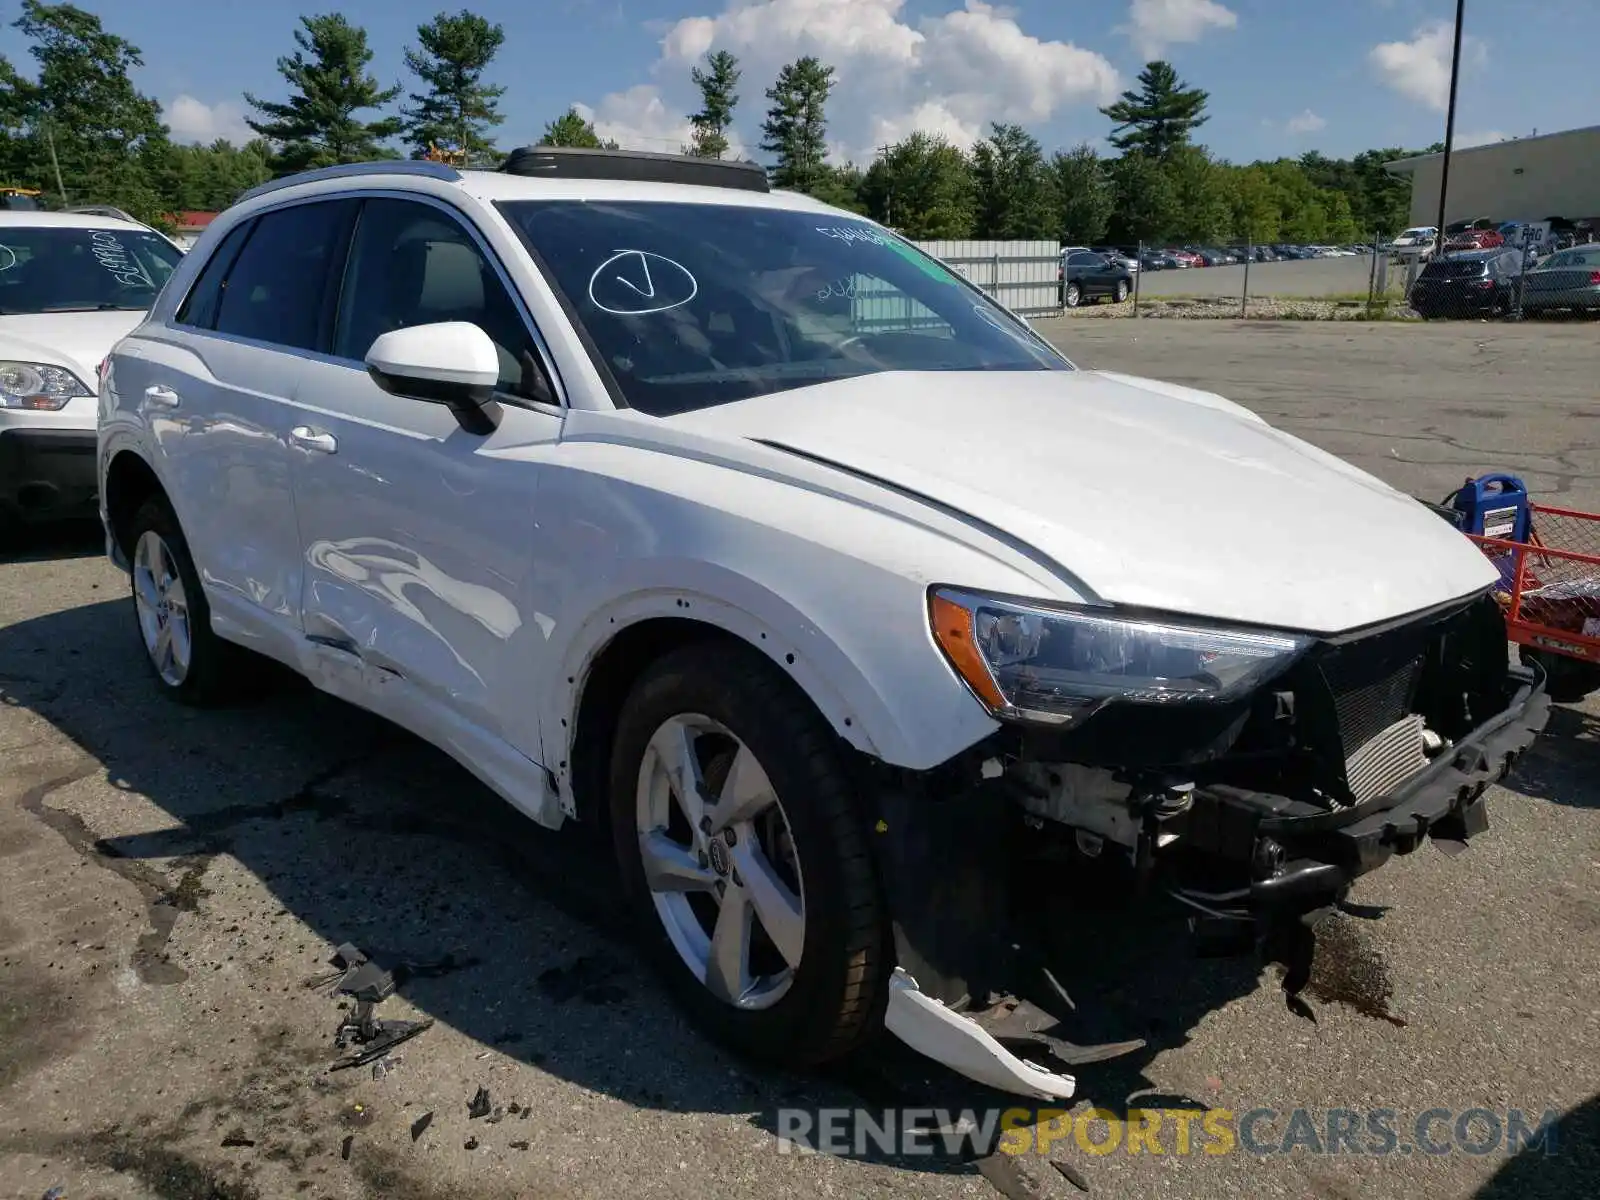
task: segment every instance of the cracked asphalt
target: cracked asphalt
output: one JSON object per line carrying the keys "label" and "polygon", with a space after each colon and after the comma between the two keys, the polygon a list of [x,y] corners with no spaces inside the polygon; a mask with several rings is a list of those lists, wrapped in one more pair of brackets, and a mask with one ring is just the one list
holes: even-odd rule
{"label": "cracked asphalt", "polygon": [[[382,722],[290,683],[234,711],[196,714],[162,702],[145,676],[121,576],[103,562],[93,529],[38,533],[0,564],[0,1197],[123,1200],[604,1196],[1074,1196],[1077,1189],[1036,1155],[978,1161],[778,1152],[779,1108],[990,1104],[987,1098],[892,1048],[851,1070],[805,1078],[764,1073],[719,1053],[690,1030],[629,952],[600,853],[582,839],[534,830],[441,755]],[[1364,881],[1356,895],[1369,919],[1342,918],[1324,936],[1312,990],[1313,1022],[1289,1012],[1270,972],[1243,961],[1194,958],[1170,921],[1101,894],[1063,902],[1059,975],[1078,1002],[1079,1041],[1144,1036],[1147,1052],[1078,1071],[1084,1106],[1274,1108],[1256,1143],[1283,1138],[1292,1109],[1396,1110],[1401,1135],[1427,1109],[1557,1112],[1555,1154],[1179,1153],[1171,1123],[1157,1141],[1165,1153],[1091,1155],[1069,1140],[1053,1149],[1101,1197],[1529,1198],[1600,1195],[1600,706],[1566,706],[1510,785],[1491,794],[1492,832],[1455,860],[1426,849]],[[1332,326],[1125,321],[1039,324],[1085,365],[1143,373],[1218,390],[1405,488],[1437,498],[1474,471],[1514,469],[1545,499],[1600,510],[1600,416],[1594,326]],[[409,973],[379,1015],[436,1022],[394,1052],[390,1070],[331,1071],[339,1002],[306,983],[346,941]],[[478,1087],[489,1092],[489,1115],[468,1116]]]}

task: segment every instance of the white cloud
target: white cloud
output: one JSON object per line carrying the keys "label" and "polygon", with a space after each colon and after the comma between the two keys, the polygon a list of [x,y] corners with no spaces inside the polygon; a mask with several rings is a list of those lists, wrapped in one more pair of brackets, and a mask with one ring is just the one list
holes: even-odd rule
{"label": "white cloud", "polygon": [[1463,149],[1510,140],[1512,135],[1496,130],[1490,130],[1456,135],[1453,142],[1453,149]]}
{"label": "white cloud", "polygon": [[689,16],[662,28],[661,55],[652,72],[658,82],[605,96],[594,107],[599,131],[627,146],[633,138],[643,150],[653,138],[658,149],[688,127],[687,116],[699,103],[688,72],[711,49],[726,49],[738,56],[743,73],[737,115],[741,127],[754,132],[766,107],[765,91],[783,64],[810,53],[836,69],[828,108],[832,157],[866,162],[878,147],[920,130],[943,135],[966,147],[984,135],[991,120],[1041,123],[1066,105],[1110,102],[1121,85],[1117,72],[1104,57],[1068,42],[1041,40],[1022,29],[1015,11],[980,0],[913,22],[904,15],[905,0],[727,0],[720,14]]}
{"label": "white cloud", "polygon": [[1129,14],[1130,24],[1118,29],[1130,37],[1139,53],[1147,59],[1157,59],[1169,45],[1196,42],[1211,30],[1230,29],[1237,27],[1238,19],[1235,13],[1215,0],[1131,0]]}
{"label": "white cloud", "polygon": [[[606,94],[597,108],[581,103],[573,105],[580,116],[591,122],[600,138],[617,142],[622,149],[675,153],[691,143],[693,130],[688,115],[667,105],[656,85],[639,84],[623,92]],[[732,157],[743,157],[745,149],[737,136],[730,131],[730,153]]]}
{"label": "white cloud", "polygon": [[[1454,32],[1453,22],[1438,20],[1417,28],[1411,40],[1377,44],[1368,53],[1369,62],[1381,80],[1390,87],[1436,111],[1444,111],[1448,105]],[[1463,62],[1479,66],[1487,61],[1487,49],[1480,39],[1468,36],[1463,38]]]}
{"label": "white cloud", "polygon": [[190,95],[181,94],[164,106],[163,119],[170,129],[172,140],[179,143],[196,142],[207,144],[219,138],[224,138],[238,145],[246,142],[257,136],[245,123],[245,112],[240,105],[225,100],[211,106]]}
{"label": "white cloud", "polygon": [[1285,127],[1289,133],[1297,135],[1318,132],[1326,128],[1328,122],[1308,108],[1288,120]]}

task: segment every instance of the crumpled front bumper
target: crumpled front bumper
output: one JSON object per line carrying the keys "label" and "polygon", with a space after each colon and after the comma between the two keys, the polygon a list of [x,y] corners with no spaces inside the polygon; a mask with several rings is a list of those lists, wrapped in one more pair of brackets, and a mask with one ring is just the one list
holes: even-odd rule
{"label": "crumpled front bumper", "polygon": [[[1485,789],[1505,777],[1548,722],[1550,704],[1542,670],[1533,664],[1508,668],[1506,707],[1449,746],[1404,783],[1359,805],[1331,810],[1287,797],[1212,784],[1197,787],[1172,859],[1156,865],[1149,880],[1188,907],[1201,940],[1231,941],[1234,953],[1258,949],[1287,968],[1283,987],[1292,1000],[1309,980],[1315,923],[1346,897],[1354,880],[1429,840],[1452,854],[1488,827]],[[986,773],[980,783],[956,786],[956,777],[898,775],[879,791],[878,856],[891,905],[898,961],[886,1016],[887,1028],[907,1044],[965,1076],[1006,1092],[1049,1100],[1068,1099],[1075,1089],[1075,1077],[1018,1054],[986,1008],[997,994],[1013,994],[1049,1033],[1052,1014],[1026,1002],[1038,970],[1029,971],[1011,889],[1019,831],[995,818],[1007,808],[1006,779]],[[1060,1062],[1093,1062],[1125,1052],[1139,1043],[1081,1047]]]}
{"label": "crumpled front bumper", "polygon": [[1532,664],[1508,669],[1517,689],[1506,708],[1438,755],[1430,764],[1388,793],[1347,809],[1332,811],[1279,796],[1217,786],[1199,789],[1184,828],[1187,856],[1251,864],[1253,877],[1247,886],[1215,891],[1181,881],[1171,889],[1173,896],[1209,918],[1257,925],[1298,918],[1337,902],[1357,878],[1431,840],[1447,853],[1458,853],[1470,839],[1488,828],[1485,789],[1504,778],[1548,722],[1550,702],[1541,669]]}

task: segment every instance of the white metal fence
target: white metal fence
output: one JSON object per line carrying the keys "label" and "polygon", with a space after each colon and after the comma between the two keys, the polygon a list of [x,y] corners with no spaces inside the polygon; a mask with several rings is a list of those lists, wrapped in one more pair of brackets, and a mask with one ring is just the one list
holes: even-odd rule
{"label": "white metal fence", "polygon": [[[1012,311],[1025,316],[1051,315],[1061,311],[1060,269],[1061,253],[1059,244],[1052,241],[956,241],[916,242],[920,249],[934,256]],[[924,329],[942,326],[945,322],[929,309],[888,284],[861,275],[851,285],[851,322],[853,329]]]}

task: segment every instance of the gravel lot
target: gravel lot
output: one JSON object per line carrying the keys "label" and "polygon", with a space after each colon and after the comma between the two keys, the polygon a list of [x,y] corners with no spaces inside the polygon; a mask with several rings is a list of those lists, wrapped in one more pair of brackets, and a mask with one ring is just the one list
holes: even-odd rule
{"label": "gravel lot", "polygon": [[[966,1196],[1079,1194],[1038,1158],[986,1164],[778,1154],[777,1108],[985,1101],[894,1051],[843,1076],[771,1077],[726,1058],[689,1031],[627,951],[599,857],[580,840],[540,835],[436,752],[360,713],[291,685],[239,711],[200,715],[161,703],[144,677],[121,577],[101,560],[94,531],[52,531],[0,569],[0,1197],[130,1200],[245,1200],[297,1196],[404,1200],[560,1196]],[[1355,899],[1393,910],[1381,920],[1342,919],[1324,941],[1312,1023],[1287,1011],[1271,975],[1239,961],[1192,960],[1164,922],[1105,903],[1069,909],[1085,947],[1057,968],[1085,1019],[1084,1040],[1144,1035],[1151,1052],[1079,1072],[1085,1101],[1104,1106],[1397,1110],[1403,1136],[1414,1115],[1435,1107],[1564,1112],[1554,1155],[1177,1155],[1170,1124],[1159,1156],[1057,1149],[1101,1197],[1531,1198],[1600,1195],[1600,898],[1600,727],[1592,707],[1563,708],[1510,789],[1492,794],[1492,833],[1456,860],[1427,849],[1366,881]],[[1401,486],[1435,496],[1485,467],[1517,469],[1543,497],[1600,509],[1594,331],[1581,328],[1042,322],[1083,365],[1138,372],[1219,390]],[[336,1001],[304,984],[345,940],[424,965],[380,1014],[436,1019],[381,1079],[365,1069],[330,1074]],[[468,1119],[468,1101],[481,1085],[506,1115]]]}

